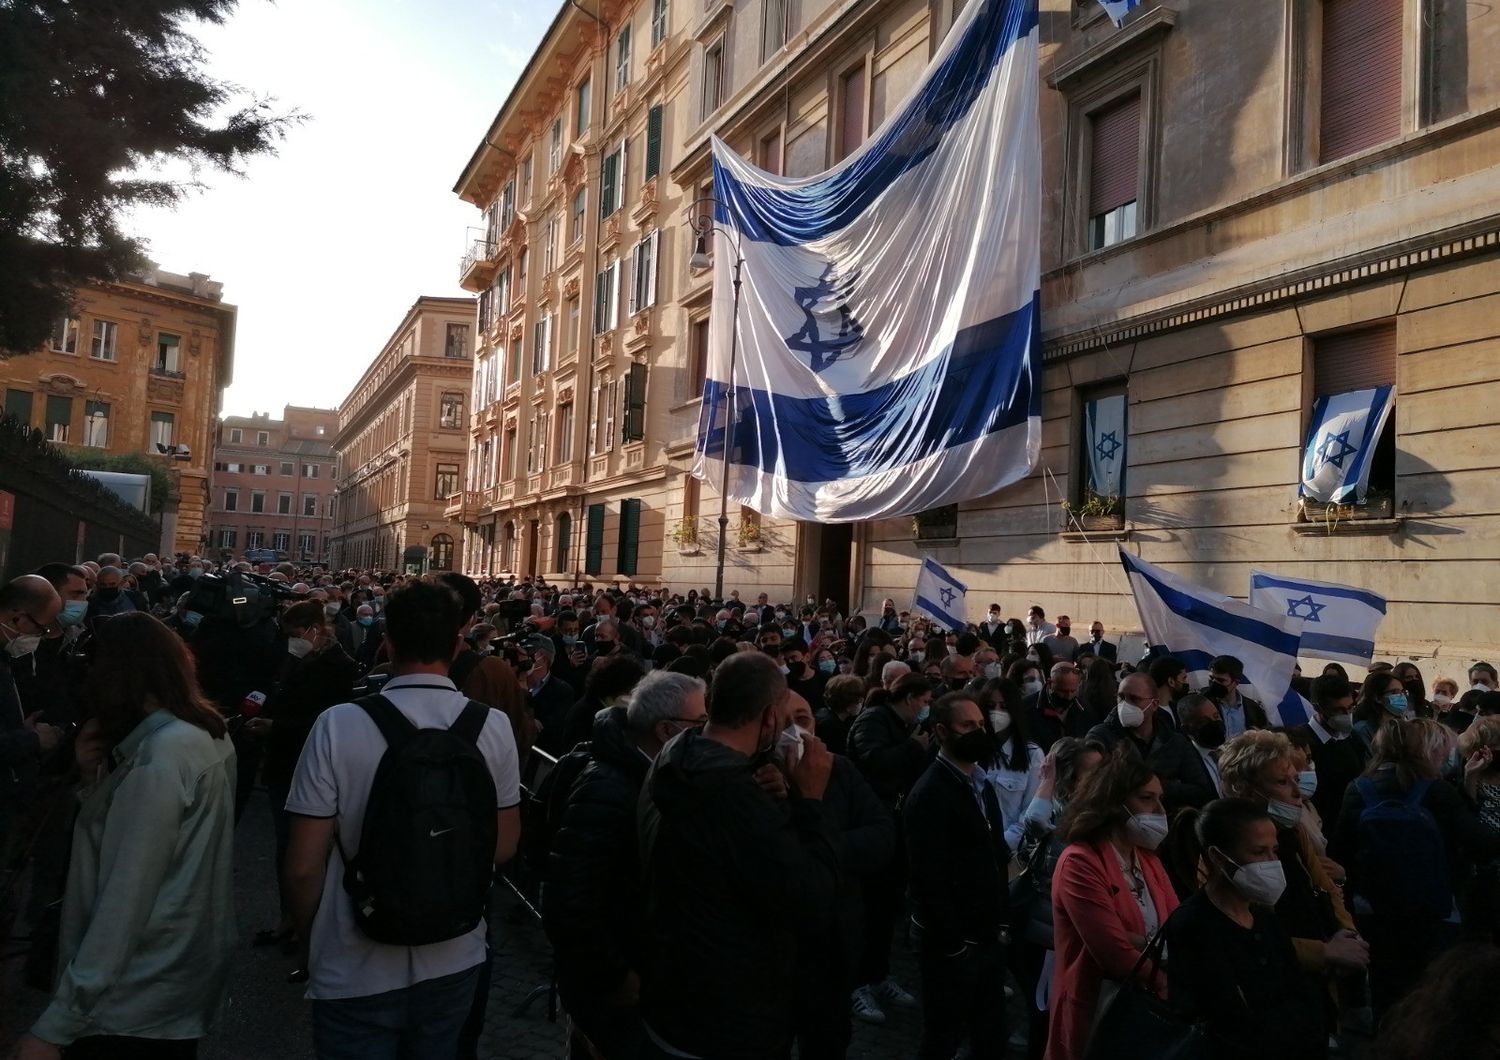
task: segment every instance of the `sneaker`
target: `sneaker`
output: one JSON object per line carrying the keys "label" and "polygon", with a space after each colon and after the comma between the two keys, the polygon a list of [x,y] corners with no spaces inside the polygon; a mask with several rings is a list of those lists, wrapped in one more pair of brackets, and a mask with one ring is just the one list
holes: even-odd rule
{"label": "sneaker", "polygon": [[863,986],[856,989],[851,996],[851,1015],[855,1018],[870,1024],[883,1025],[886,1021],[887,1017],[877,1002],[871,988],[867,986]]}
{"label": "sneaker", "polygon": [[876,998],[904,1008],[915,1008],[918,1003],[916,998],[900,986],[893,976],[889,976],[884,980],[873,987],[873,992]]}

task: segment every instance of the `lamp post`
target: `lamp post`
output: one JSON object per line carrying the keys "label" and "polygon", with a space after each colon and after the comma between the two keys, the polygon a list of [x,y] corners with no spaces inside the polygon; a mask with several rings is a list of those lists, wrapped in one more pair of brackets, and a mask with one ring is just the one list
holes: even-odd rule
{"label": "lamp post", "polygon": [[734,412],[738,325],[743,258],[737,234],[725,227],[714,223],[711,214],[699,213],[698,206],[704,203],[719,205],[717,198],[705,197],[694,200],[689,206],[688,223],[695,235],[694,251],[689,260],[690,269],[698,271],[708,267],[713,263],[707,247],[707,236],[717,229],[729,240],[735,254],[733,277],[733,308],[731,322],[731,346],[725,405],[725,421],[720,486],[720,503],[715,584],[715,603],[724,601],[724,575],[726,559],[728,514],[727,507],[731,438]]}

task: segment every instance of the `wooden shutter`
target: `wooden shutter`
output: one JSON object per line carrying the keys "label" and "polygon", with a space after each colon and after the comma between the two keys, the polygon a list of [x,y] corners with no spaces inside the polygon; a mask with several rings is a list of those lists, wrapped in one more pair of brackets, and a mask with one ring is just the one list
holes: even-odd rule
{"label": "wooden shutter", "polygon": [[601,334],[609,328],[607,295],[609,290],[610,277],[608,268],[596,274],[596,285],[594,315],[594,334]]}
{"label": "wooden shutter", "polygon": [[29,427],[31,423],[33,395],[30,391],[11,389],[7,389],[5,393],[5,414],[14,418],[23,426]]}
{"label": "wooden shutter", "polygon": [[623,425],[623,440],[627,442],[644,439],[647,365],[639,363],[632,363],[629,368],[627,379]]}
{"label": "wooden shutter", "polygon": [[662,105],[658,104],[648,111],[645,169],[645,179],[649,180],[659,174],[661,166],[661,146],[663,115]]}
{"label": "wooden shutter", "polygon": [[616,187],[619,159],[618,154],[612,153],[603,158],[601,175],[600,218],[608,217],[615,210]]}
{"label": "wooden shutter", "polygon": [[1395,384],[1397,349],[1395,324],[1389,323],[1361,329],[1321,336],[1314,339],[1314,373],[1315,396],[1333,395]]}
{"label": "wooden shutter", "polygon": [[586,553],[584,570],[586,574],[597,575],[602,571],[602,557],[605,504],[593,504],[588,507],[587,518]]}
{"label": "wooden shutter", "polygon": [[568,571],[571,560],[571,516],[565,513],[559,516],[557,523],[557,553],[554,560],[554,568],[559,571]]}
{"label": "wooden shutter", "polygon": [[1403,0],[1322,0],[1322,89],[1320,115],[1320,161],[1328,162],[1397,137],[1401,130]]}
{"label": "wooden shutter", "polygon": [[1091,116],[1092,138],[1089,217],[1098,217],[1139,198],[1139,179],[1140,95],[1135,94],[1115,102]]}
{"label": "wooden shutter", "polygon": [[626,499],[621,501],[621,515],[617,562],[617,574],[634,575],[637,571],[638,559],[641,501],[637,499]]}

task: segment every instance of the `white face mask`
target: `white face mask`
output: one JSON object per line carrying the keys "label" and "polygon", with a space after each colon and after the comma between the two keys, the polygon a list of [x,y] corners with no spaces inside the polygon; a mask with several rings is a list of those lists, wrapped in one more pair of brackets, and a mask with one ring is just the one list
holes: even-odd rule
{"label": "white face mask", "polygon": [[654,628],[656,621],[655,616],[648,616],[643,617],[641,621],[644,628],[648,630]]}
{"label": "white face mask", "polygon": [[1122,727],[1132,730],[1138,728],[1143,724],[1146,715],[1144,709],[1126,700],[1122,699],[1117,702],[1116,715]]}
{"label": "white face mask", "polygon": [[994,732],[998,735],[1002,735],[1006,733],[1011,725],[1011,718],[1009,713],[1003,710],[993,710],[989,712],[989,718]]}
{"label": "white face mask", "polygon": [[1287,829],[1295,827],[1300,821],[1302,814],[1302,806],[1289,804],[1272,799],[1268,801],[1267,812],[1279,829]]}
{"label": "white face mask", "polygon": [[925,657],[923,652],[918,651],[916,652],[911,652],[908,657],[910,662],[916,664],[920,664]]}
{"label": "white face mask", "polygon": [[1305,770],[1298,773],[1297,781],[1300,792],[1304,798],[1310,798],[1316,793],[1318,782],[1316,770]]}
{"label": "white face mask", "polygon": [[1446,706],[1452,703],[1452,697],[1448,694],[1444,692],[1439,692],[1433,694],[1432,701],[1435,705],[1442,706]]}
{"label": "white face mask", "polygon": [[995,679],[1001,677],[1001,666],[999,662],[987,663],[983,668],[983,672],[986,679]]}
{"label": "white face mask", "polygon": [[289,653],[294,656],[300,658],[304,657],[310,653],[313,647],[313,643],[308,639],[300,637],[293,637],[288,640],[287,646]]}
{"label": "white face mask", "polygon": [[8,641],[6,645],[7,654],[11,657],[18,659],[34,653],[39,647],[42,639],[40,635],[34,634],[21,634]]}
{"label": "white face mask", "polygon": [[1274,906],[1286,889],[1286,880],[1283,864],[1278,860],[1237,865],[1230,861],[1234,868],[1229,881],[1247,900],[1267,906]]}
{"label": "white face mask", "polygon": [[1156,850],[1168,833],[1168,820],[1164,814],[1144,814],[1138,813],[1131,815],[1125,824],[1126,835],[1132,844],[1150,851]]}
{"label": "white face mask", "polygon": [[1037,695],[1043,690],[1043,682],[1035,679],[1031,679],[1023,682],[1023,691],[1028,695]]}
{"label": "white face mask", "polygon": [[1485,692],[1490,691],[1490,686],[1486,679],[1477,679],[1471,685],[1471,691]]}
{"label": "white face mask", "polygon": [[802,730],[794,725],[789,725],[778,735],[775,746],[775,752],[788,770],[795,769],[803,753]]}

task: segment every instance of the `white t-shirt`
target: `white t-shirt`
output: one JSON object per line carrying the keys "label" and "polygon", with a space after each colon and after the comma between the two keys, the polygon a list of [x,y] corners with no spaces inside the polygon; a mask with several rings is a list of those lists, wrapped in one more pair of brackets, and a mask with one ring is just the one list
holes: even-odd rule
{"label": "white t-shirt", "polygon": [[[485,957],[485,923],[459,938],[424,946],[406,947],[377,943],[363,934],[355,922],[352,901],[343,889],[344,855],[352,859],[357,852],[370,785],[387,744],[373,721],[360,706],[346,702],[320,714],[301,753],[285,808],[292,814],[337,819],[338,844],[329,857],[321,901],[313,922],[307,998],[336,999],[376,995],[466,970],[480,963]],[[421,674],[393,678],[381,692],[418,728],[448,728],[469,702],[446,677]],[[477,743],[489,767],[497,790],[497,810],[517,806],[520,800],[518,759],[511,725],[505,714],[492,710]]]}

